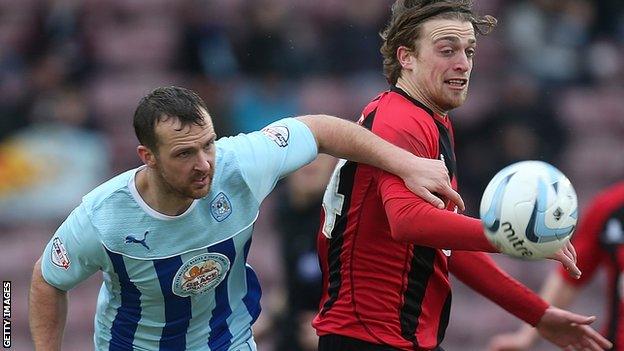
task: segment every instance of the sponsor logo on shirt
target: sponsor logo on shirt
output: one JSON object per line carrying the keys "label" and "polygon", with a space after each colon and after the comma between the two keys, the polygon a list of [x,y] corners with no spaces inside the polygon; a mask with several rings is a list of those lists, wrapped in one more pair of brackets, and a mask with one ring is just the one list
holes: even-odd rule
{"label": "sponsor logo on shirt", "polygon": [[263,129],[262,132],[265,135],[275,142],[279,147],[284,147],[288,145],[289,137],[289,129],[285,126],[277,125],[279,126],[270,126]]}
{"label": "sponsor logo on shirt", "polygon": [[230,262],[227,256],[217,253],[205,253],[192,258],[181,266],[174,277],[172,284],[172,291],[177,295],[183,297],[202,294],[213,289],[221,283],[225,278],[230,268]]}
{"label": "sponsor logo on shirt", "polygon": [[221,222],[227,218],[232,212],[232,208],[231,203],[227,196],[221,191],[213,200],[210,205],[211,213],[213,217],[217,222]]}
{"label": "sponsor logo on shirt", "polygon": [[70,267],[70,260],[67,251],[64,246],[60,238],[56,237],[52,240],[51,253],[51,259],[54,265],[55,265],[66,270]]}

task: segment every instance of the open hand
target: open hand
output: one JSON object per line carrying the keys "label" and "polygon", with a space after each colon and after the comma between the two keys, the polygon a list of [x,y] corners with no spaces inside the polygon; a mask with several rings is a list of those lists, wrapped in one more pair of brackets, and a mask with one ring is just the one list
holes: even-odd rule
{"label": "open hand", "polygon": [[560,250],[548,258],[558,261],[564,266],[569,275],[576,279],[580,278],[581,274],[580,269],[576,266],[577,258],[577,254],[575,249],[571,242],[568,241],[564,247]]}
{"label": "open hand", "polygon": [[443,161],[423,158],[414,158],[414,162],[411,166],[411,170],[406,176],[402,177],[406,185],[412,192],[438,208],[442,209],[446,207],[445,200],[452,202],[458,207],[460,211],[464,211],[465,207],[464,203],[460,195],[456,191],[452,189],[449,176],[448,171]]}
{"label": "open hand", "polygon": [[598,351],[611,349],[613,345],[589,325],[596,320],[596,316],[585,316],[577,314],[551,306],[546,311],[537,325],[536,328],[540,335],[549,341],[563,349],[572,351],[581,350]]}

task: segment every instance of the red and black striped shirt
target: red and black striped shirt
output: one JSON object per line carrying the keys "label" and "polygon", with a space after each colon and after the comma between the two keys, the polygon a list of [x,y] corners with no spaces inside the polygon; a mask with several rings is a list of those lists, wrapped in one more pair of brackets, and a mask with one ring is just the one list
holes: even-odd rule
{"label": "red and black striped shirt", "polygon": [[607,286],[605,290],[608,320],[602,333],[614,344],[613,350],[624,350],[624,212],[624,182],[619,182],[603,191],[592,200],[581,219],[577,230],[573,238],[573,242],[578,254],[577,264],[583,273],[580,279],[576,280],[569,277],[566,271],[561,269],[560,273],[566,281],[575,286],[580,286],[589,282],[599,267],[605,267],[607,275]]}
{"label": "red and black striped shirt", "polygon": [[[452,272],[469,285],[531,324],[536,324],[548,305],[498,269],[485,253],[445,250],[443,249],[489,251],[494,250],[484,237],[480,221],[453,212],[454,206],[440,211],[408,191],[400,178],[368,165],[343,161],[338,164],[324,197],[322,225],[318,237],[319,257],[323,274],[323,291],[319,313],[313,323],[319,335],[336,334],[406,350],[433,350],[441,343],[449,320],[451,296],[448,272]],[[421,157],[444,160],[451,176],[452,184],[456,189],[453,131],[449,118],[439,116],[398,88],[394,87],[376,98],[364,109],[360,123],[381,137]],[[527,301],[535,306],[527,309],[521,305]],[[510,289],[510,294],[501,292],[501,288]]]}

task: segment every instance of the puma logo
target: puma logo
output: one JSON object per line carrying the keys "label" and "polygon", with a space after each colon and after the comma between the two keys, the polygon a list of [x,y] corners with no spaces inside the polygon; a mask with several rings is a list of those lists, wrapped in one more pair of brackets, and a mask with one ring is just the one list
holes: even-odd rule
{"label": "puma logo", "polygon": [[146,231],[144,234],[143,239],[140,240],[131,235],[126,236],[125,241],[126,244],[133,243],[141,244],[144,247],[148,250],[150,250],[149,246],[146,243],[146,237],[149,232],[150,231]]}

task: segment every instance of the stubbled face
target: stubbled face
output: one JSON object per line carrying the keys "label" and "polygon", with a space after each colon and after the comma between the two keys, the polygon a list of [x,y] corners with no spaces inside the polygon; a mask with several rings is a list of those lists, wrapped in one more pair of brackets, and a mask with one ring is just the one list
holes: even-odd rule
{"label": "stubbled face", "polygon": [[469,22],[455,20],[438,19],[428,21],[423,24],[421,36],[416,46],[416,63],[413,68],[408,74],[418,90],[442,111],[447,112],[462,105],[467,96],[470,74],[473,67],[473,58],[476,48],[476,39],[473,25]]}
{"label": "stubbled face", "polygon": [[162,190],[181,199],[198,199],[207,195],[210,189],[215,167],[215,144],[216,136],[210,117],[205,113],[205,125],[201,126],[193,124],[183,127],[177,118],[169,118],[156,124],[155,130],[158,142],[155,169],[161,181]]}

